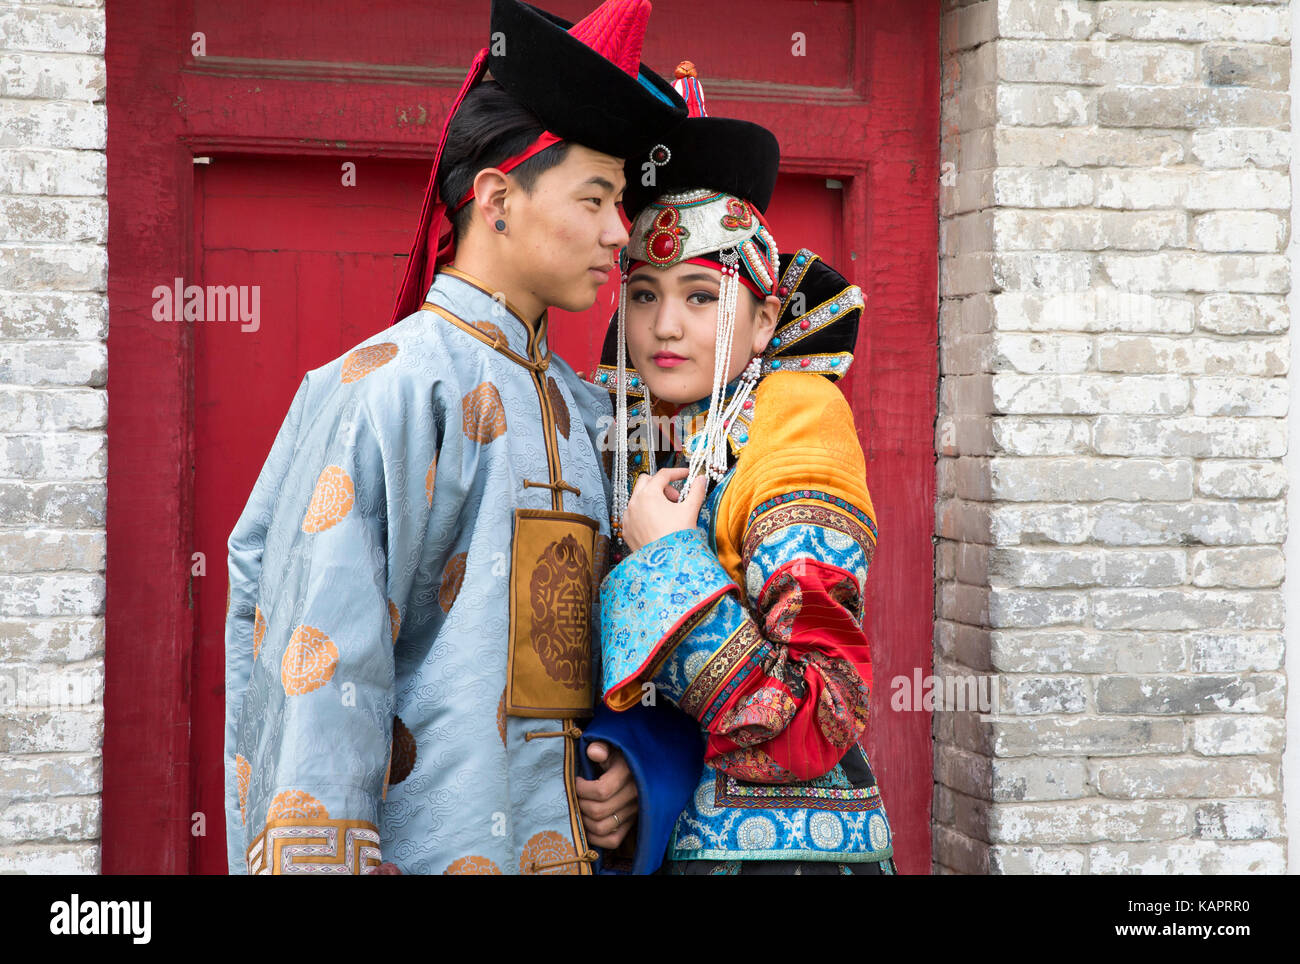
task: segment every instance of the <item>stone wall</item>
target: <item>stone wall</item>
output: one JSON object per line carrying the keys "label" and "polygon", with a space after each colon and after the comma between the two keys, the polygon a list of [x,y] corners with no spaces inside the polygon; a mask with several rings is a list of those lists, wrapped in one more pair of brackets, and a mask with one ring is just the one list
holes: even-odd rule
{"label": "stone wall", "polygon": [[1285,2],[945,0],[942,14],[941,285],[935,664],[941,675],[996,675],[999,711],[987,720],[970,711],[936,713],[934,863],[938,873],[1280,873],[1286,869],[1280,760],[1284,742],[1283,602],[1289,338],[1290,9]]}
{"label": "stone wall", "polygon": [[99,866],[105,568],[107,302],[104,11],[97,0],[64,3],[0,3],[0,873],[95,873]]}

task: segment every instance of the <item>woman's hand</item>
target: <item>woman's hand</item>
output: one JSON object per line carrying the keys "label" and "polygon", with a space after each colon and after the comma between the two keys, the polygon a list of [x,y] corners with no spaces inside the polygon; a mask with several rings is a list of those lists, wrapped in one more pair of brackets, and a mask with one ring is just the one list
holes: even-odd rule
{"label": "woman's hand", "polygon": [[645,475],[638,477],[629,500],[623,523],[623,539],[633,553],[643,546],[673,532],[695,528],[701,508],[707,492],[707,476],[701,475],[695,479],[685,500],[679,502],[678,493],[667,486],[671,481],[685,478],[688,472],[686,467],[660,469],[653,477]]}

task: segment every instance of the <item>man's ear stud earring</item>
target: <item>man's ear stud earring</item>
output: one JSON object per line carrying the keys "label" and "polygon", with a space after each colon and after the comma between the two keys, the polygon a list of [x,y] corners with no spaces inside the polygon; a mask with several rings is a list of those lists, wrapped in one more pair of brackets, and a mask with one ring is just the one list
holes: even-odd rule
{"label": "man's ear stud earring", "polygon": [[504,232],[506,228],[506,222],[500,218],[495,221],[495,229],[499,232]]}

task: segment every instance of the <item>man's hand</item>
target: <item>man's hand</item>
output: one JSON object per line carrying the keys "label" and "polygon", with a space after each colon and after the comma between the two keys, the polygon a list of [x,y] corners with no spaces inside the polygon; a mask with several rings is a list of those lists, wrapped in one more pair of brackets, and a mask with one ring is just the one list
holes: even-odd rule
{"label": "man's hand", "polygon": [[611,749],[607,743],[596,741],[589,745],[587,752],[589,759],[601,766],[604,772],[597,780],[576,779],[576,789],[584,827],[589,844],[606,849],[614,849],[621,844],[635,821],[638,810],[638,790],[629,768],[620,751]]}
{"label": "man's hand", "polygon": [[669,482],[686,478],[689,470],[685,467],[659,469],[652,477],[645,475],[639,476],[630,497],[623,521],[623,538],[631,551],[676,531],[694,529],[697,524],[699,513],[707,493],[708,479],[705,474],[695,479],[685,500],[679,500],[677,491],[668,487]]}

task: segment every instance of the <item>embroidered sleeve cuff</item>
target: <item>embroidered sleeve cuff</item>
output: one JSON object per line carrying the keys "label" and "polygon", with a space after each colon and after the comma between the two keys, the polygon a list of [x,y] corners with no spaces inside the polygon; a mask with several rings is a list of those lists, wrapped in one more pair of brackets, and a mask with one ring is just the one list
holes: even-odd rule
{"label": "embroidered sleeve cuff", "polygon": [[625,709],[641,699],[641,684],[652,676],[660,663],[714,602],[730,591],[738,593],[738,588],[705,543],[704,531],[697,528],[673,532],[640,548],[612,570],[601,585],[602,690],[606,704],[615,709]]}

